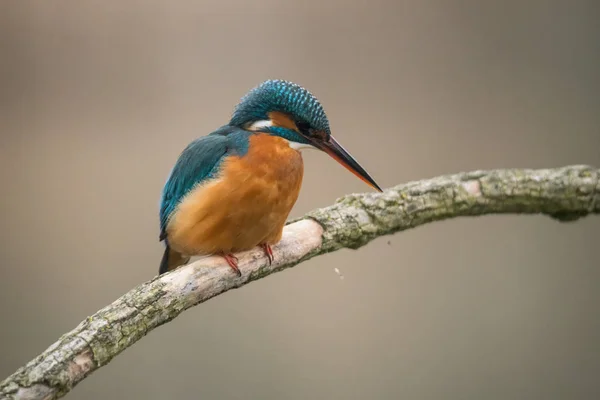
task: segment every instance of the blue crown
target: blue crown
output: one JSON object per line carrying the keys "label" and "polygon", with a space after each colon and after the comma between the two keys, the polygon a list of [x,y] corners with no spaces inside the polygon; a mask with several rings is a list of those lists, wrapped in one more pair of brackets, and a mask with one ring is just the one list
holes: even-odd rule
{"label": "blue crown", "polygon": [[322,106],[316,97],[307,90],[299,85],[285,80],[267,80],[246,94],[235,108],[233,115],[230,121],[230,125],[241,126],[249,122],[268,119],[268,113],[276,111],[287,113],[297,120],[309,124],[312,128],[330,133],[329,122]]}

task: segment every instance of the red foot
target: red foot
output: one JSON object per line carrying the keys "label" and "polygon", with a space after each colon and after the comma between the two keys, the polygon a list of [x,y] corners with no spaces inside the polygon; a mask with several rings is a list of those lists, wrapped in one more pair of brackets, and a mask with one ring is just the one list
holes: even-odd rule
{"label": "red foot", "polygon": [[222,255],[225,259],[231,268],[235,271],[238,276],[241,276],[241,272],[238,267],[238,258],[232,254],[222,254]]}
{"label": "red foot", "polygon": [[260,246],[265,252],[269,260],[269,265],[271,265],[273,260],[274,260],[274,257],[271,246],[268,244],[261,244]]}

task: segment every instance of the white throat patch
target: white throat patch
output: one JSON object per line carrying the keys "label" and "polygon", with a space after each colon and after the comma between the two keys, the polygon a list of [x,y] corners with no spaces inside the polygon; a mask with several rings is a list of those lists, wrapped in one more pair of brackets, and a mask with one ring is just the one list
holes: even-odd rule
{"label": "white throat patch", "polygon": [[302,143],[286,140],[291,148],[300,151],[298,150],[305,149],[316,149],[316,147],[315,147],[310,144]]}

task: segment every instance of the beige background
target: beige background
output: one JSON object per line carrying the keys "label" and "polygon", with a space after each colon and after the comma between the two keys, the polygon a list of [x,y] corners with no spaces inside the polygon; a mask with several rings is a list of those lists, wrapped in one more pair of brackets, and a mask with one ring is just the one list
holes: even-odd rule
{"label": "beige background", "polygon": [[[88,315],[156,274],[162,250],[158,240],[158,195],[176,157],[189,141],[226,123],[236,102],[249,89],[267,78],[287,78],[305,86],[320,98],[330,117],[334,134],[383,186],[465,170],[512,167],[552,167],[584,163],[600,166],[600,5],[598,1],[268,1],[5,1],[0,2],[0,182],[0,259],[4,270],[0,282],[0,376],[8,376]],[[600,219],[592,217],[574,224],[560,224],[542,217],[494,216],[437,223],[378,240],[358,251],[340,251],[220,296],[158,329],[78,386],[70,399],[534,399],[588,399],[600,397],[600,269],[598,262]],[[321,153],[305,153],[306,181],[292,216],[329,204],[348,192],[367,191],[368,187]],[[332,269],[336,266],[346,277],[341,281]]]}

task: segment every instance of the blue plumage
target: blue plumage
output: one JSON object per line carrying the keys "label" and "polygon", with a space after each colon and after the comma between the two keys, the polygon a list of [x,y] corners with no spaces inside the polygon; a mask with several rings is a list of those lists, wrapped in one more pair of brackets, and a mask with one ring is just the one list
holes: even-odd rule
{"label": "blue plumage", "polygon": [[247,123],[260,120],[268,120],[268,112],[277,111],[287,113],[294,116],[298,122],[308,124],[311,128],[323,131],[330,135],[330,129],[328,120],[324,110],[317,98],[304,88],[292,82],[281,80],[268,80],[252,90],[242,98],[236,108],[229,124],[242,127]]}
{"label": "blue plumage", "polygon": [[248,138],[251,133],[242,129],[230,126],[224,126],[206,136],[196,139],[185,148],[178,159],[163,189],[160,208],[160,241],[166,237],[166,226],[171,215],[185,195],[198,184],[206,180],[214,178],[218,175],[221,163],[226,156],[235,154],[242,156],[248,151]]}

